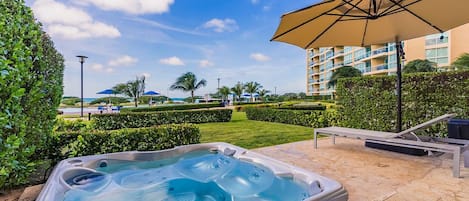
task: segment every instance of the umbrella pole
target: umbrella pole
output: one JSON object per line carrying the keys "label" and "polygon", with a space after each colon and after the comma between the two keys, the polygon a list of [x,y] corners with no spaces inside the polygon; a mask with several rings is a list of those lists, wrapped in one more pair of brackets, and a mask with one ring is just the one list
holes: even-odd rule
{"label": "umbrella pole", "polygon": [[396,90],[397,96],[397,132],[401,132],[402,128],[402,100],[401,87],[402,82],[401,65],[401,51],[402,49],[401,42],[396,38],[395,46],[396,50],[396,56],[397,68],[396,72],[397,76]]}

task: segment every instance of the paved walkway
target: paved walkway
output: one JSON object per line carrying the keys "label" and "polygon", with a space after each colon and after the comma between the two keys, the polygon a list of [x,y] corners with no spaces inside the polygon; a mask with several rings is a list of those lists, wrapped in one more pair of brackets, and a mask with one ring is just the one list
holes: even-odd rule
{"label": "paved walkway", "polygon": [[453,178],[451,166],[452,155],[448,154],[436,157],[422,156],[424,157],[412,156],[364,147],[364,141],[342,138],[336,138],[336,145],[332,145],[330,138],[323,138],[318,141],[318,149],[314,150],[312,140],[255,149],[254,151],[323,175],[341,182],[349,192],[350,201],[382,200],[391,201],[451,201],[456,200],[469,201],[469,168],[461,168],[461,178]]}

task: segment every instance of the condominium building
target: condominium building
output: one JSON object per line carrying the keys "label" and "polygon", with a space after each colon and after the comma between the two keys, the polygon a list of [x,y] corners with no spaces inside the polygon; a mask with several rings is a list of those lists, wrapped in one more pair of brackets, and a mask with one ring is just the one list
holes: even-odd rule
{"label": "condominium building", "polygon": [[[389,43],[385,44],[379,44],[362,47],[343,46],[316,48],[306,50],[307,66],[307,88],[306,90],[308,95],[330,95],[335,89],[329,88],[327,85],[334,71],[344,66],[352,66],[358,69],[365,75],[388,75],[395,74],[397,65],[396,62],[396,52],[394,43]],[[403,61],[403,65],[408,62],[417,59],[427,59],[438,64],[438,67],[443,69],[448,66],[462,54],[469,51],[469,23],[441,34],[436,34],[405,41],[403,43],[405,58]]]}

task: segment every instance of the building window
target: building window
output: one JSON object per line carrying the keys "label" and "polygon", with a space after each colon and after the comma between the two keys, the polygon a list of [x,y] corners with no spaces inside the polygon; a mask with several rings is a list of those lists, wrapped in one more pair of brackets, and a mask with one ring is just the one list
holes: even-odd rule
{"label": "building window", "polygon": [[431,45],[444,44],[448,43],[448,34],[449,33],[445,32],[442,34],[435,34],[427,36],[426,35],[426,40],[425,42],[427,46]]}
{"label": "building window", "polygon": [[446,47],[442,47],[444,48],[440,48],[426,49],[426,59],[433,62],[437,63],[439,65],[444,64],[448,64],[449,61],[448,56],[448,48]]}
{"label": "building window", "polygon": [[344,53],[352,52],[353,48],[354,47],[349,46],[345,46],[344,49]]}
{"label": "building window", "polygon": [[347,54],[344,56],[344,63],[345,65],[349,64],[353,62],[353,54],[351,53]]}

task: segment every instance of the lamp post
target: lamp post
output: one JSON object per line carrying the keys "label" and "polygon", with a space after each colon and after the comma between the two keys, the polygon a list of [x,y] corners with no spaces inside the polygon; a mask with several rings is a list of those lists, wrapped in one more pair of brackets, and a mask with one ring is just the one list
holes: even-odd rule
{"label": "lamp post", "polygon": [[84,63],[86,58],[88,58],[87,56],[79,55],[77,56],[75,56],[79,58],[79,61],[81,65],[81,113],[80,117],[83,117],[83,63]]}
{"label": "lamp post", "polygon": [[217,77],[218,85],[217,89],[220,89],[220,80],[222,79],[218,78]]}

